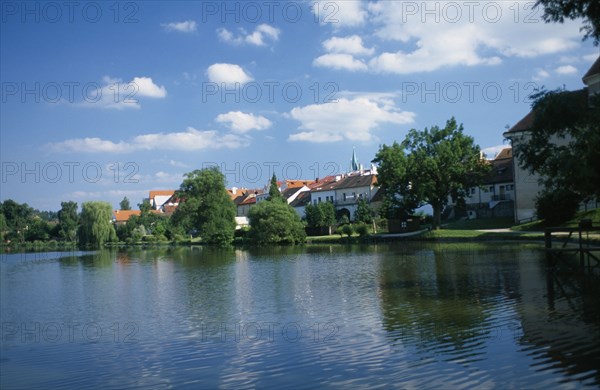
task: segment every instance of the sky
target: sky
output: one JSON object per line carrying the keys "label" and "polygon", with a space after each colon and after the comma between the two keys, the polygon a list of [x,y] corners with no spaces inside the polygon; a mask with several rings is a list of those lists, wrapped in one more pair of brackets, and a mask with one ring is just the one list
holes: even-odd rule
{"label": "sky", "polygon": [[547,24],[542,21],[542,11],[531,1],[241,1],[1,2],[0,67],[1,89],[0,120],[1,200],[12,199],[42,210],[59,210],[61,201],[107,200],[116,208],[125,195],[135,206],[154,189],[178,189],[186,172],[217,165],[225,175],[228,187],[263,188],[274,172],[279,179],[311,179],[348,171],[354,149],[360,163],[368,167],[381,145],[402,141],[409,130],[443,125],[453,115],[489,158],[507,144],[502,134],[530,111],[530,95],[540,88],[582,89],[582,77],[600,53],[591,41],[582,41],[581,20]]}

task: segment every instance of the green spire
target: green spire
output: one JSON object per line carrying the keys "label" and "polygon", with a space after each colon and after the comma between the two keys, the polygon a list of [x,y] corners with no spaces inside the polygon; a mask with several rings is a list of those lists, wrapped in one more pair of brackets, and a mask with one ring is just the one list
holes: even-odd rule
{"label": "green spire", "polygon": [[360,166],[359,165],[356,155],[355,150],[355,148],[353,148],[353,153],[351,162],[350,171],[358,171]]}

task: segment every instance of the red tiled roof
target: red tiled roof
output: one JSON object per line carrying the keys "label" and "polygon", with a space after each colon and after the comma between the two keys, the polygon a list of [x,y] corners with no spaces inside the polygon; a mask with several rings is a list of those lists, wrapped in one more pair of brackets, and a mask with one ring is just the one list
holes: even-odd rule
{"label": "red tiled roof", "polygon": [[170,196],[174,195],[175,191],[176,190],[151,190],[149,194],[149,198],[152,199],[157,196]]}
{"label": "red tiled roof", "polygon": [[287,188],[293,188],[307,186],[315,182],[314,180],[286,180],[286,184]]}
{"label": "red tiled roof", "polygon": [[134,215],[138,216],[142,213],[141,212],[140,210],[114,210],[113,215],[115,217],[115,221],[118,222],[126,222],[130,217]]}

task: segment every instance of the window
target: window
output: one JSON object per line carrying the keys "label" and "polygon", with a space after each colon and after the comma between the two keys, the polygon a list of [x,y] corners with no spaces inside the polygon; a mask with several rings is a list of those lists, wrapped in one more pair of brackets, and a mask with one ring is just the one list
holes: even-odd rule
{"label": "window", "polygon": [[494,192],[494,186],[490,186],[489,189],[490,192]]}
{"label": "window", "polygon": [[507,185],[506,188],[507,191],[511,191],[514,190],[514,185]]}
{"label": "window", "polygon": [[321,203],[322,202],[322,198],[320,197],[318,197],[318,203]]}
{"label": "window", "polygon": [[343,193],[343,200],[346,201],[347,200],[347,196],[346,193]]}
{"label": "window", "polygon": [[470,191],[472,195],[475,194],[476,190],[475,188],[471,188],[471,191]]}

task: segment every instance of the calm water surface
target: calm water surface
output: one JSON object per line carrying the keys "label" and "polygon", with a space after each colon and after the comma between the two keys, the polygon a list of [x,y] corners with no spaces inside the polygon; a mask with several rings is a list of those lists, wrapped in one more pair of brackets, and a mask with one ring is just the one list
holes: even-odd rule
{"label": "calm water surface", "polygon": [[0,266],[0,320],[2,324],[0,351],[0,388],[118,388],[137,387],[160,388],[420,388],[565,388],[598,387],[600,383],[600,282],[572,275],[553,275],[545,270],[542,251],[533,247],[504,244],[391,244],[364,246],[318,246],[261,250],[215,250],[202,247],[89,253],[47,253],[2,255]]}

